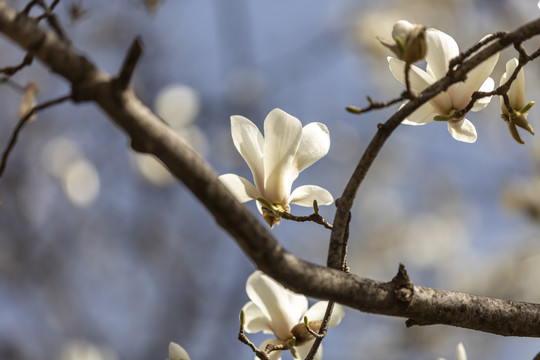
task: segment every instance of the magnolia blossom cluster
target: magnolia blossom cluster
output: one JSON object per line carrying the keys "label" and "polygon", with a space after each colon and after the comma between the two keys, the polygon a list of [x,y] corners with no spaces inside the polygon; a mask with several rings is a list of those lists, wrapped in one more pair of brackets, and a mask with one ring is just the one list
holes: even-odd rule
{"label": "magnolia blossom cluster", "polygon": [[[474,143],[477,139],[477,133],[473,123],[463,116],[456,116],[457,112],[465,108],[471,102],[473,93],[477,91],[486,92],[494,91],[495,83],[490,76],[498,60],[498,52],[480,64],[467,74],[466,80],[452,85],[446,91],[439,94],[423,105],[404,120],[402,124],[413,125],[424,125],[434,120],[447,122],[448,130],[453,138],[461,142]],[[414,46],[409,52],[418,52],[419,44],[424,40],[428,49],[425,58],[427,65],[425,71],[414,65],[410,67],[408,76],[411,90],[418,93],[445,77],[449,69],[450,60],[457,57],[460,52],[457,44],[453,38],[441,31],[430,28],[425,31],[425,36],[416,27],[403,19],[394,26],[393,34],[402,34],[394,37],[398,45],[402,47],[409,43]],[[507,108],[501,98],[501,104],[503,111],[503,117],[508,124],[510,132],[516,141],[523,143],[517,134],[516,126],[521,127],[534,134],[531,126],[527,121],[528,112],[533,103],[526,104],[524,76],[521,69],[517,79],[512,83],[508,92],[511,110]],[[409,59],[388,57],[388,61],[391,73],[402,83],[406,84],[406,70]],[[478,111],[483,109],[490,103],[491,95],[477,100],[472,107],[470,111]],[[507,71],[501,79],[501,85],[505,83],[517,66],[517,59],[511,59],[507,65]],[[400,38],[413,38],[404,43]],[[402,53],[408,53],[406,47]]]}
{"label": "magnolia blossom cluster", "polygon": [[[254,333],[262,331],[266,334],[272,334],[275,338],[264,341],[258,348],[264,351],[268,345],[285,345],[291,352],[296,359],[304,359],[308,354],[315,339],[307,330],[304,319],[307,318],[309,328],[317,332],[320,328],[328,303],[327,301],[317,302],[308,309],[308,301],[306,297],[288,290],[271,278],[260,271],[255,271],[248,279],[246,285],[246,292],[251,301],[245,304],[242,310],[244,319],[244,330],[249,333]],[[342,305],[336,304],[329,322],[329,327],[337,326],[341,321],[344,315],[344,309]],[[271,360],[281,359],[282,350],[276,350],[269,353]],[[322,358],[322,347],[319,347],[314,359],[318,360]]]}
{"label": "magnolia blossom cluster", "polygon": [[[268,224],[272,228],[290,208],[290,204],[312,207],[317,211],[317,205],[330,205],[334,199],[327,190],[315,185],[305,185],[292,190],[292,185],[302,171],[327,154],[330,146],[329,131],[323,123],[314,122],[303,126],[298,119],[280,109],[273,109],[264,120],[264,136],[256,125],[242,115],[231,116],[231,132],[234,145],[251,170],[253,182],[235,174],[225,174],[218,177],[240,202],[256,200],[257,207]],[[294,358],[304,358],[308,353],[315,338],[309,330],[319,330],[328,302],[318,302],[308,309],[308,302],[305,296],[291,292],[259,270],[247,279],[246,291],[251,301],[244,306],[241,315],[244,332],[251,333],[262,331],[275,337],[263,342],[259,348],[264,351],[269,345],[278,347],[269,353],[270,359],[279,359],[283,350],[290,350]],[[447,75],[450,62],[460,54],[459,47],[452,37],[438,30],[400,20],[394,27],[392,34],[393,42],[380,41],[398,57],[387,57],[391,72],[399,81],[406,84],[410,99]],[[445,91],[426,102],[402,122],[408,125],[423,125],[433,121],[445,121],[452,137],[461,142],[474,143],[477,139],[477,132],[472,122],[466,118],[465,110],[478,111],[484,109],[490,102],[491,96],[481,97],[472,104],[473,94],[477,92],[492,92],[495,88],[495,82],[490,76],[499,58],[498,53],[484,61],[467,74],[466,80],[452,85]],[[519,143],[523,143],[517,130],[519,126],[534,135],[534,130],[527,120],[528,113],[534,103],[527,103],[525,96],[525,76],[521,65],[515,57],[506,63],[506,71],[500,79],[499,86],[506,90],[501,97],[502,117],[507,124],[512,137]],[[336,305],[329,326],[337,326],[345,314],[342,305]],[[170,360],[189,358],[177,344],[170,347]],[[456,360],[466,360],[465,350],[461,342],[457,348]],[[424,59],[427,64],[425,70],[411,64]],[[319,347],[315,360],[323,356]],[[505,86],[511,78],[510,86]]]}
{"label": "magnolia blossom cluster", "polygon": [[[280,109],[273,109],[264,120],[264,137],[253,122],[242,116],[231,116],[231,132],[234,145],[249,167],[253,177],[253,183],[243,177],[233,174],[220,175],[220,179],[241,203],[256,199],[257,207],[271,228],[280,221],[282,212],[288,212],[291,204],[304,206],[327,205],[333,203],[333,197],[327,190],[315,185],[301,186],[292,191],[292,185],[300,172],[327,154],[330,146],[330,139],[327,127],[323,123],[314,122],[303,127],[298,119]],[[453,38],[441,31],[412,24],[405,20],[400,20],[394,26],[392,33],[394,44],[380,39],[381,43],[391,49],[398,58],[387,57],[391,72],[401,82],[408,85],[413,94],[421,92],[447,75],[450,61],[460,54],[458,46]],[[433,121],[443,121],[447,123],[448,131],[455,140],[473,144],[477,139],[476,127],[466,117],[465,109],[480,111],[490,103],[491,96],[481,97],[470,106],[474,92],[492,92],[496,83],[490,76],[500,56],[496,53],[469,72],[465,81],[456,83],[421,106],[401,122],[408,125],[423,125]],[[534,135],[534,130],[527,120],[528,114],[534,102],[527,103],[525,96],[525,77],[519,61],[515,58],[508,61],[505,73],[501,76],[500,87],[505,84],[520,67],[505,95],[501,97],[502,117],[505,121],[512,136],[518,143],[524,144],[517,130],[519,126]],[[425,70],[410,64],[425,58],[427,64]]]}

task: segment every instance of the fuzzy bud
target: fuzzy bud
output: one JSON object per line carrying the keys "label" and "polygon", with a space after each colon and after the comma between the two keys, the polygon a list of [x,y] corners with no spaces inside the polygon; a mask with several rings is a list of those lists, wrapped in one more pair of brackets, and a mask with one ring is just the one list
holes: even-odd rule
{"label": "fuzzy bud", "polygon": [[421,25],[413,24],[405,20],[400,20],[394,25],[392,33],[393,42],[388,42],[380,38],[378,39],[381,43],[383,45],[390,49],[398,58],[408,64],[410,64],[424,59],[427,52],[426,31],[426,27]]}
{"label": "fuzzy bud", "polygon": [[[294,326],[291,332],[296,339],[296,346],[304,345],[306,342],[314,339],[314,336],[308,331],[304,322],[303,322]],[[317,320],[315,321],[311,321],[308,323],[310,329],[317,333],[320,329],[323,320]]]}

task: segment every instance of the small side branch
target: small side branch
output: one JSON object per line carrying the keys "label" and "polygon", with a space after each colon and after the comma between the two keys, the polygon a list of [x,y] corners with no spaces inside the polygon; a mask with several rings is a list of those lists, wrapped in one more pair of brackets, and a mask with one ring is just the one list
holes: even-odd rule
{"label": "small side branch", "polygon": [[0,73],[2,73],[9,77],[11,76],[25,67],[31,65],[33,61],[33,55],[29,53],[27,53],[23,60],[19,65],[6,67],[0,69]]}
{"label": "small side branch", "polygon": [[398,98],[397,98],[387,101],[380,102],[374,101],[368,95],[367,100],[369,104],[370,105],[364,108],[361,108],[353,106],[347,106],[346,109],[349,112],[355,114],[361,114],[374,110],[389,107],[406,99],[407,98],[403,95]]}
{"label": "small side branch", "polygon": [[497,32],[488,36],[484,39],[480,41],[466,51],[461,53],[456,57],[450,61],[449,66],[448,75],[452,74],[456,67],[460,65],[468,58],[473,54],[484,46],[490,43],[507,35],[507,32]]}
{"label": "small side branch", "polygon": [[317,200],[313,200],[313,205],[314,213],[308,216],[297,216],[293,215],[282,209],[272,205],[265,199],[261,197],[257,199],[261,206],[264,218],[268,223],[268,219],[272,219],[269,223],[271,227],[282,219],[290,220],[298,222],[305,222],[309,221],[317,223],[324,226],[326,228],[332,230],[333,226],[319,214],[319,209],[318,205]]}
{"label": "small side branch", "polygon": [[307,317],[304,317],[304,323],[306,331],[310,334],[316,338],[321,338],[322,340],[325,336],[326,334],[326,330],[324,333],[319,333],[310,328],[309,322]]}
{"label": "small side branch", "polygon": [[117,77],[113,81],[117,89],[121,91],[125,90],[128,86],[131,79],[136,66],[140,58],[144,51],[143,43],[141,39],[138,35],[132,43],[127,53],[122,66]]}
{"label": "small side branch", "polygon": [[10,77],[6,76],[0,78],[0,84],[5,84],[15,90],[16,92],[23,93],[25,92],[25,86],[23,86],[13,81]]}
{"label": "small side branch", "polygon": [[540,56],[540,48],[530,56],[525,51],[520,42],[513,45],[519,53],[519,62],[514,71],[509,77],[507,81],[504,84],[489,92],[485,92],[477,91],[473,93],[469,102],[464,108],[454,112],[453,117],[456,118],[462,118],[471,110],[476,102],[480,99],[486,97],[498,95],[503,97],[504,103],[509,113],[513,113],[514,111],[510,105],[507,94],[512,84],[516,79],[520,70],[529,62]]}
{"label": "small side branch", "polygon": [[318,213],[314,213],[308,216],[296,216],[287,212],[278,212],[278,214],[281,218],[298,222],[305,222],[309,221],[314,222],[321,225],[330,230],[334,229],[333,228],[332,224],[331,224],[319,214]]}
{"label": "small side branch", "polygon": [[2,177],[6,168],[7,164],[8,158],[13,149],[16,144],[19,135],[22,130],[31,117],[37,112],[47,108],[61,103],[71,99],[72,97],[71,95],[67,95],[62,97],[45,102],[34,107],[23,117],[19,121],[12,134],[9,142],[6,148],[3,153],[2,158],[0,165],[0,177]]}
{"label": "small side branch", "polygon": [[391,282],[394,288],[393,290],[394,294],[399,301],[405,304],[409,304],[412,300],[414,296],[414,286],[408,275],[406,270],[403,264],[399,264],[399,268],[398,272]]}
{"label": "small side branch", "polygon": [[20,13],[28,17],[32,7],[37,6],[41,7],[45,12],[36,18],[38,24],[41,20],[46,19],[53,31],[58,35],[60,39],[66,42],[69,42],[69,39],[58,18],[53,12],[60,0],[54,0],[49,7],[43,0],[34,0],[29,2],[25,8]]}
{"label": "small side branch", "polygon": [[257,348],[255,344],[249,340],[249,339],[245,334],[244,326],[245,324],[245,317],[244,310],[242,310],[240,314],[240,328],[238,336],[238,340],[247,345],[248,345],[257,356],[258,357],[263,360],[270,360],[270,359],[267,353]]}
{"label": "small side branch", "polygon": [[266,352],[261,350],[256,347],[254,343],[249,340],[244,331],[243,326],[241,326],[240,331],[238,336],[238,340],[245,344],[249,346],[259,359],[266,360],[270,360],[270,358],[266,353]]}
{"label": "small side branch", "polygon": [[318,349],[320,346],[322,341],[326,335],[328,328],[330,319],[334,308],[335,302],[330,301],[327,306],[325,314],[318,334],[313,334],[311,329],[306,325],[307,330],[315,336],[315,340],[305,360],[312,360],[316,354]]}

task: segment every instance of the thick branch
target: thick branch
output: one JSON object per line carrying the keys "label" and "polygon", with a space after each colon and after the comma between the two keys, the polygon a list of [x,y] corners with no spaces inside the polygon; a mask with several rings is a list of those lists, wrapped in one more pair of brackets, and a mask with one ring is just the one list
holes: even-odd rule
{"label": "thick branch", "polygon": [[[16,11],[0,0],[0,31],[24,49],[32,53],[54,72],[62,76],[71,83],[77,101],[93,101],[105,111],[110,117],[128,136],[136,150],[155,154],[198,198],[259,268],[290,289],[313,297],[335,301],[360,311],[410,318],[409,324],[445,324],[505,335],[540,337],[540,305],[527,303],[501,300],[415,286],[411,301],[405,302],[397,295],[395,282],[379,282],[306,262],[289,253],[275,240],[266,227],[251,214],[246,207],[239,203],[218,179],[214,171],[174,132],[164,124],[128,90],[119,90],[113,84],[113,78],[99,70],[89,61],[59,39],[53,32],[42,29],[25,16],[17,16]],[[408,103],[381,128],[365,156],[359,165],[360,170],[338,204],[338,211],[343,217],[337,216],[335,220],[346,219],[357,188],[374,157],[384,141],[401,120],[426,101],[455,82],[464,79],[466,73],[483,59],[518,39],[525,39],[540,31],[540,19],[499,40],[473,57],[456,70],[453,77],[442,80],[424,91],[419,98]],[[342,223],[339,227],[344,234],[347,225]]]}

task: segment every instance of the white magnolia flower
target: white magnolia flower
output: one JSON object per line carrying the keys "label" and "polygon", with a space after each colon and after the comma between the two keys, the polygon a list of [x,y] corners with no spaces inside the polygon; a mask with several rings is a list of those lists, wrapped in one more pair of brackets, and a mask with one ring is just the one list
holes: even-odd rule
{"label": "white magnolia flower", "polygon": [[[271,278],[260,271],[255,271],[248,279],[246,285],[246,292],[251,300],[243,308],[245,321],[244,330],[249,333],[262,331],[267,334],[273,334],[277,338],[264,341],[259,347],[263,351],[268,344],[279,345],[291,344],[294,331],[295,341],[292,353],[298,358],[304,359],[307,355],[315,338],[305,330],[304,315],[308,318],[311,329],[315,331],[319,330],[328,302],[324,301],[318,302],[308,309],[308,302],[306,297],[288,290]],[[330,327],[337,326],[341,321],[344,315],[344,307],[336,303],[329,323]],[[270,353],[270,358],[274,360],[281,359],[281,351],[277,350]],[[320,346],[314,359],[322,359],[322,348]]]}
{"label": "white magnolia flower", "polygon": [[190,360],[190,358],[188,354],[183,347],[182,347],[178,344],[173,342],[169,342],[169,360]]}
{"label": "white magnolia flower", "polygon": [[[301,122],[296,118],[279,109],[274,109],[267,116],[264,123],[264,137],[255,125],[245,117],[236,115],[231,117],[231,131],[234,145],[251,169],[255,186],[244,178],[234,174],[221,174],[220,179],[241,202],[245,202],[262,198],[279,211],[288,211],[290,203],[308,207],[312,206],[315,199],[319,205],[330,205],[333,201],[333,196],[326,190],[316,185],[307,185],[298,187],[291,193],[292,184],[300,172],[327,154],[330,146],[330,139],[328,129],[324,124],[316,122],[308,124],[302,128]],[[280,220],[265,212],[265,219],[271,227]],[[261,212],[261,205],[257,201],[257,206]]]}
{"label": "white magnolia flower", "polygon": [[[525,77],[523,69],[522,67],[517,74],[516,78],[512,83],[507,93],[509,100],[509,104],[513,111],[510,112],[505,105],[502,95],[500,98],[502,117],[507,123],[511,134],[518,143],[524,144],[524,143],[517,131],[516,126],[518,126],[528,131],[534,136],[534,130],[527,120],[528,114],[534,102],[527,103],[525,95]],[[515,71],[519,63],[518,59],[512,58],[506,64],[506,71],[502,76],[500,82],[501,86],[505,84]]]}
{"label": "white magnolia flower", "polygon": [[[467,360],[467,357],[464,346],[461,342],[457,345],[456,352],[456,360]],[[443,358],[438,358],[438,360],[446,360]]]}
{"label": "white magnolia flower", "polygon": [[[432,121],[435,116],[451,116],[455,111],[464,108],[470,101],[472,93],[476,91],[492,91],[494,87],[494,81],[489,77],[498,59],[497,53],[479,65],[467,74],[467,78],[464,82],[460,82],[453,85],[445,92],[438,95],[411,114],[403,123],[410,125],[423,125]],[[420,92],[445,76],[448,70],[450,60],[459,55],[458,45],[452,37],[436,29],[427,29],[426,34],[427,46],[428,50],[426,57],[427,66],[425,71],[415,66],[410,67],[410,86],[413,91]],[[448,120],[448,129],[453,138],[459,141],[471,143],[476,141],[477,135],[474,125],[464,117]],[[388,56],[390,69],[393,74],[400,82],[405,83],[405,62]],[[478,111],[486,107],[492,97],[485,97],[477,101],[471,110]]]}

